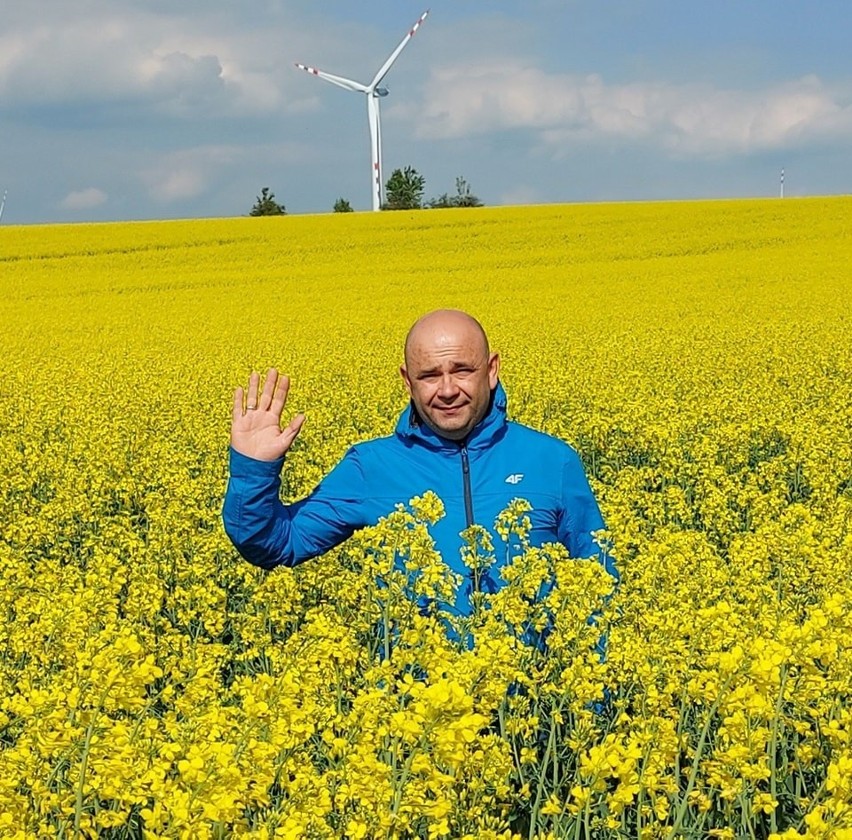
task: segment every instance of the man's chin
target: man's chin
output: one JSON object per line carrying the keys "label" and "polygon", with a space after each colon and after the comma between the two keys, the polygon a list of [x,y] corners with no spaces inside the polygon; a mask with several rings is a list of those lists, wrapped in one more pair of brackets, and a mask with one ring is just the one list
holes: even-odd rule
{"label": "man's chin", "polygon": [[470,430],[468,426],[467,418],[462,416],[438,417],[430,416],[430,424],[435,432],[444,437],[453,440],[460,440],[467,436]]}
{"label": "man's chin", "polygon": [[467,424],[461,423],[458,424],[438,426],[437,428],[437,432],[444,437],[453,440],[462,440],[467,437],[471,430]]}

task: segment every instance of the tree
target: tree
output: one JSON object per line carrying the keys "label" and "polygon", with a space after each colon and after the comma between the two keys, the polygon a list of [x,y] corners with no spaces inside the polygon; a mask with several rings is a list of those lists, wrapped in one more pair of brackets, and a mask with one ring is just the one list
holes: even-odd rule
{"label": "tree", "polygon": [[477,207],[482,206],[482,202],[476,195],[472,194],[470,186],[462,176],[458,176],[455,181],[456,185],[457,194],[454,198],[454,206],[461,207]]}
{"label": "tree", "polygon": [[349,201],[341,197],[335,203],[332,210],[336,213],[344,213],[353,212],[353,209],[350,204]]}
{"label": "tree", "polygon": [[386,184],[386,201],[382,209],[395,210],[420,209],[422,205],[422,197],[426,179],[411,166],[407,166],[404,170],[398,169],[394,170]]}
{"label": "tree", "polygon": [[286,214],[286,210],[283,204],[276,203],[274,195],[268,187],[264,187],[250,211],[249,216],[263,216],[282,215]]}
{"label": "tree", "polygon": [[449,196],[446,192],[437,198],[430,199],[425,205],[429,208],[474,207],[482,207],[482,202],[476,195],[472,194],[470,186],[462,176],[456,177],[456,188],[457,194],[454,196]]}
{"label": "tree", "polygon": [[425,207],[431,209],[440,209],[449,208],[455,206],[453,197],[449,197],[448,193],[443,193],[442,195],[436,198],[431,198],[425,203]]}

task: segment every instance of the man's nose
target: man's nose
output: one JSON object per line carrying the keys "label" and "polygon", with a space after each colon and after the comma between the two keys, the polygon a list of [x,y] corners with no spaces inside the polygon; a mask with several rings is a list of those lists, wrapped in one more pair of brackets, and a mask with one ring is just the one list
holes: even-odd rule
{"label": "man's nose", "polygon": [[441,377],[438,393],[440,397],[447,399],[453,398],[457,394],[458,390],[457,384],[454,378],[450,375],[445,375]]}

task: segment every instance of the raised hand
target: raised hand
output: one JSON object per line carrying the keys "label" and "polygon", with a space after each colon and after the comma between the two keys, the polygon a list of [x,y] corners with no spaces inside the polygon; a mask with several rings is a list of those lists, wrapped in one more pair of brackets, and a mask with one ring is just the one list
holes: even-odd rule
{"label": "raised hand", "polygon": [[244,406],[244,391],[242,387],[235,389],[231,433],[231,444],[235,450],[249,457],[265,461],[275,461],[288,451],[299,432],[305,419],[303,414],[296,414],[286,427],[281,428],[281,417],[287,398],[290,381],[286,375],[279,376],[276,369],[271,368],[267,374],[262,393],[258,394],[260,375],[252,371]]}

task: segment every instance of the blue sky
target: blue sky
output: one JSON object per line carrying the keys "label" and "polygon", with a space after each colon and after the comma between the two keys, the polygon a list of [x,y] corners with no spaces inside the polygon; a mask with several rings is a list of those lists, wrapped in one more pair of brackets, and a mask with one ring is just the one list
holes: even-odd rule
{"label": "blue sky", "polygon": [[[852,193],[852,4],[847,0],[794,1],[552,0],[493,2],[434,0],[429,16],[384,81],[391,93],[382,103],[385,180],[393,168],[411,165],[426,177],[426,198],[452,191],[460,174],[486,204],[777,196],[782,166],[787,197]],[[0,0],[0,191],[9,190],[2,224],[245,215],[264,185],[293,213],[328,212],[339,196],[361,211],[370,207],[369,137],[363,96],[339,89],[294,68],[296,61],[366,82],[429,3],[403,0],[366,3],[210,0],[32,0]]]}

